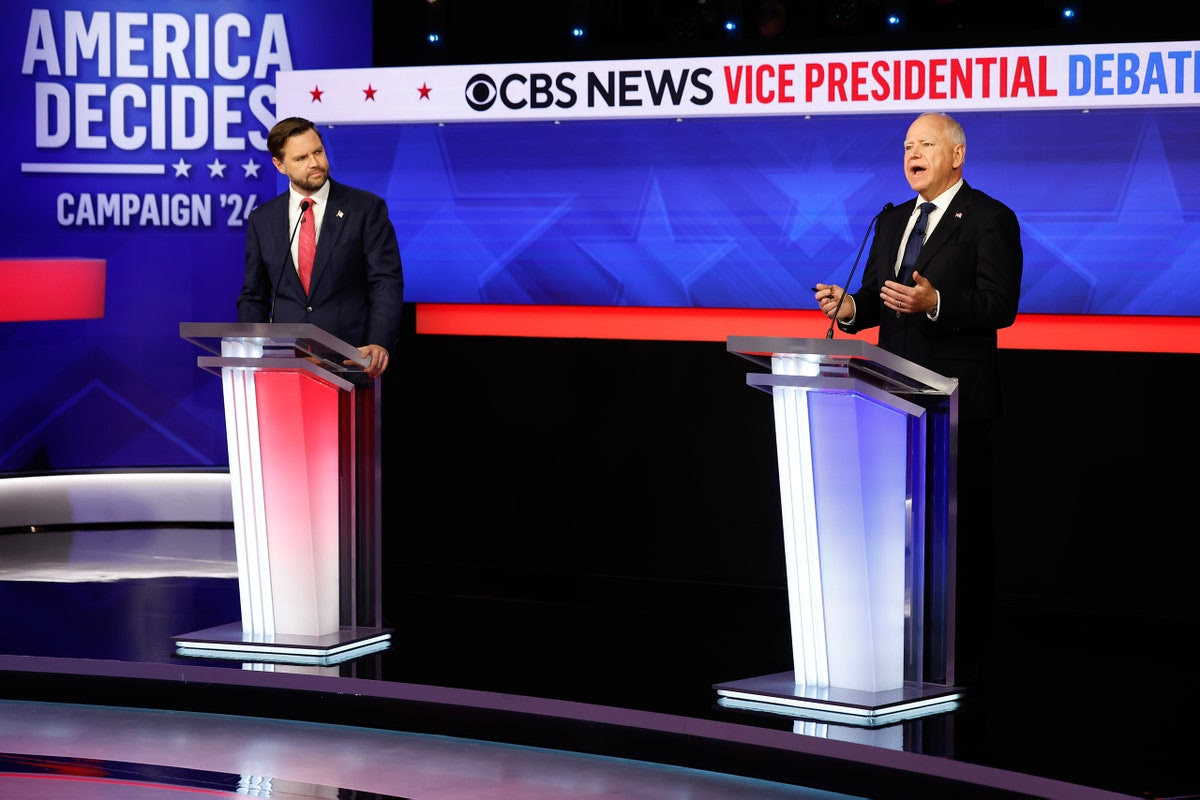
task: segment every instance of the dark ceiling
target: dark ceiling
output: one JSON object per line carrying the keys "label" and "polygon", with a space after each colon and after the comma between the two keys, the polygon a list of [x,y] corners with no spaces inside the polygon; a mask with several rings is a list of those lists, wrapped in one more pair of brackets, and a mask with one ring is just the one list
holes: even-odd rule
{"label": "dark ceiling", "polygon": [[[1184,40],[1200,39],[1200,3],[1190,0],[1155,6],[1104,0],[824,0],[374,0],[374,61],[376,66],[739,55],[767,53],[839,52]],[[570,35],[576,25],[586,33],[578,39]],[[1067,6],[1075,10],[1074,18],[1063,17]],[[886,23],[892,13],[901,20],[896,25]],[[440,34],[438,43],[428,42],[429,33]],[[732,31],[724,26],[730,19],[736,23]]]}

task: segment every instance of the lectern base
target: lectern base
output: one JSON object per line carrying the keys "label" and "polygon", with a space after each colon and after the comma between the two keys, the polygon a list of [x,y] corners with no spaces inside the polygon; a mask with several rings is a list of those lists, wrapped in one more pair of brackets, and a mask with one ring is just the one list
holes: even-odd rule
{"label": "lectern base", "polygon": [[343,627],[336,632],[317,636],[298,634],[277,634],[270,636],[243,632],[241,622],[236,622],[173,637],[178,655],[248,661],[263,661],[294,664],[331,665],[385,649],[390,645],[391,629],[359,627]]}
{"label": "lectern base", "polygon": [[798,685],[795,681],[795,673],[791,671],[715,685],[719,698],[718,704],[725,707],[781,714],[800,719],[809,719],[861,726],[878,726],[923,716],[948,712],[958,707],[964,693],[962,687],[928,684],[906,684],[902,689],[874,692],[832,687],[822,688]]}

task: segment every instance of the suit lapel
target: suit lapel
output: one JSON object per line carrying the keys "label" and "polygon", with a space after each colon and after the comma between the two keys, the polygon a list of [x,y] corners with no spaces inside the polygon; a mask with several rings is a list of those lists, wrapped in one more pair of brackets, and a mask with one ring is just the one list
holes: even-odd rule
{"label": "suit lapel", "polygon": [[905,227],[916,203],[915,199],[901,204],[892,213],[893,223],[889,224],[885,230],[881,225],[880,236],[881,253],[887,256],[882,266],[884,273],[880,278],[880,285],[885,280],[895,280],[896,273],[895,269]]}
{"label": "suit lapel", "polygon": [[942,215],[930,237],[924,244],[919,255],[915,269],[924,273],[924,268],[938,250],[955,236],[962,223],[970,204],[972,191],[965,182],[956,194],[948,207]]}
{"label": "suit lapel", "polygon": [[275,233],[280,255],[279,261],[282,265],[284,275],[280,275],[280,279],[293,283],[296,290],[303,294],[295,262],[291,255],[292,233],[289,215],[290,209],[290,192],[286,190],[278,203],[278,209],[272,212],[273,218],[271,226]]}
{"label": "suit lapel", "polygon": [[344,226],[345,211],[343,207],[343,194],[340,185],[329,179],[330,189],[318,239],[310,285],[310,296],[314,293],[322,278]]}

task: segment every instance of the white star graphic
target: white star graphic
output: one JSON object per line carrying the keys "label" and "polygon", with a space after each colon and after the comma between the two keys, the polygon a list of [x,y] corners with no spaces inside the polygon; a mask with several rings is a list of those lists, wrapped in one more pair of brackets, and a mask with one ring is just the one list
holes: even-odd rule
{"label": "white star graphic", "polygon": [[175,172],[175,177],[190,177],[190,171],[191,165],[185,162],[181,156],[178,162],[172,165]]}
{"label": "white star graphic", "polygon": [[249,178],[253,177],[257,179],[260,165],[251,159],[247,163],[243,165],[244,173],[244,177]]}
{"label": "white star graphic", "polygon": [[219,158],[215,158],[213,163],[206,165],[210,171],[210,177],[224,177],[224,173],[225,165],[219,161]]}

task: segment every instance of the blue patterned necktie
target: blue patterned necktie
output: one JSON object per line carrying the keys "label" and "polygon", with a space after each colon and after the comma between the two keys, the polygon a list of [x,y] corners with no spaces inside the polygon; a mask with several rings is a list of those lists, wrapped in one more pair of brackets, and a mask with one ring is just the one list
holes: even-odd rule
{"label": "blue patterned necktie", "polygon": [[907,284],[911,279],[912,272],[923,243],[930,213],[936,208],[935,204],[928,202],[920,204],[920,215],[908,238],[897,279],[902,283]]}

